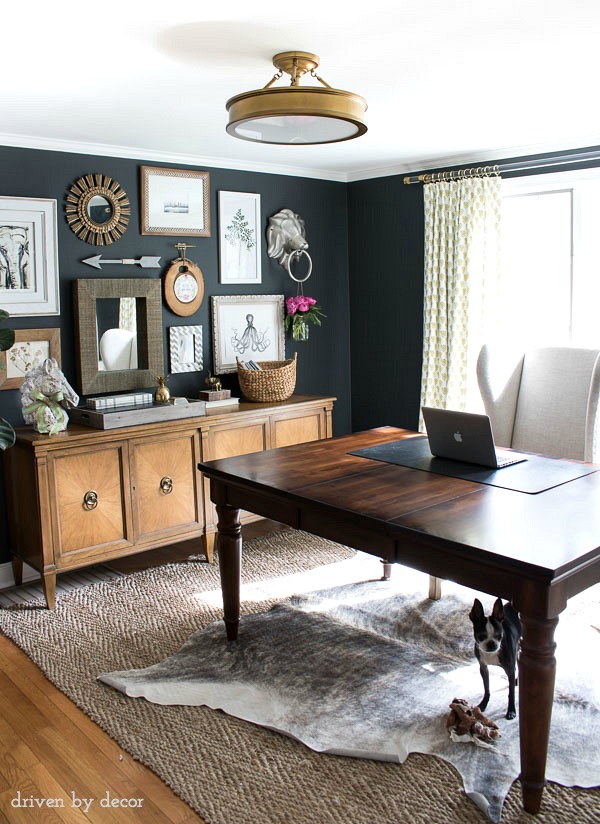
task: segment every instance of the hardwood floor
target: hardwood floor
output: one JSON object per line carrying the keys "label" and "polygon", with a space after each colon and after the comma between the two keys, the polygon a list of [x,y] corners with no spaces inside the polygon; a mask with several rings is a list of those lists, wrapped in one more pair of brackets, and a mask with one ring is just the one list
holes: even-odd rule
{"label": "hardwood floor", "polygon": [[[125,752],[63,694],[53,686],[23,652],[4,636],[0,636],[0,821],[12,824],[61,824],[75,822],[121,822],[145,824],[202,824],[203,820],[172,792],[158,777]],[[125,573],[184,558],[198,551],[196,543],[187,542],[119,560],[110,565]],[[272,522],[262,521],[244,527],[244,536],[248,538],[282,527]],[[142,806],[108,808],[100,803],[109,793],[110,800],[121,799],[135,805],[142,798]],[[47,801],[39,808],[34,799]],[[84,799],[95,799],[87,808]]]}

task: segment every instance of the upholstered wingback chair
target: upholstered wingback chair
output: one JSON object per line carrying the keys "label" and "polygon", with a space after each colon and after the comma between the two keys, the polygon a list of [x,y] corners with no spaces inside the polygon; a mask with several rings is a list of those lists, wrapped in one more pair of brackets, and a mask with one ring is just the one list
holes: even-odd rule
{"label": "upholstered wingback chair", "polygon": [[496,445],[556,457],[593,461],[594,453],[600,385],[600,350],[569,347],[552,347],[530,350],[511,360],[505,353],[484,344],[479,355],[477,365],[477,378],[486,413],[490,417]]}
{"label": "upholstered wingback chair", "polygon": [[[490,417],[495,445],[554,457],[594,461],[600,382],[600,350],[569,347],[553,347],[534,349],[511,357],[506,350],[483,345],[477,363],[477,379],[486,414]],[[429,576],[429,598],[439,600],[441,593],[441,579]]]}

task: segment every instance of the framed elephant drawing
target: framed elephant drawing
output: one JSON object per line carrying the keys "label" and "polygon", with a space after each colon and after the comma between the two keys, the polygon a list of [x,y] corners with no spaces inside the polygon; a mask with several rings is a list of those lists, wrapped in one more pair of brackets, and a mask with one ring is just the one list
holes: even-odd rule
{"label": "framed elephant drawing", "polygon": [[15,198],[1,196],[0,201],[0,305],[13,316],[56,315],[60,314],[57,242],[57,201],[49,199]]}

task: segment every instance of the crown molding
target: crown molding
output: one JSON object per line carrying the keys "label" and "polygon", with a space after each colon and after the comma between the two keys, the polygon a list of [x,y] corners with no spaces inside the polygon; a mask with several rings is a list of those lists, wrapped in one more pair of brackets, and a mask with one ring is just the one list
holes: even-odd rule
{"label": "crown molding", "polygon": [[600,145],[600,134],[563,141],[540,144],[493,148],[450,155],[423,157],[399,163],[377,165],[345,171],[327,170],[248,161],[237,161],[230,158],[211,157],[172,153],[136,147],[128,147],[106,144],[43,138],[32,136],[0,133],[0,145],[49,151],[123,158],[153,162],[226,169],[325,180],[344,183],[398,175],[407,175],[434,169],[441,169],[479,163],[488,165],[494,161],[520,157],[534,156],[556,151],[566,151],[588,146]]}
{"label": "crown molding", "polygon": [[106,144],[81,142],[58,139],[41,138],[33,136],[0,133],[0,145],[21,148],[123,158],[144,161],[216,168],[328,180],[347,183],[347,176],[345,172],[329,171],[320,169],[304,168],[275,164],[232,160],[231,158],[211,157],[171,153],[136,147],[128,147]]}

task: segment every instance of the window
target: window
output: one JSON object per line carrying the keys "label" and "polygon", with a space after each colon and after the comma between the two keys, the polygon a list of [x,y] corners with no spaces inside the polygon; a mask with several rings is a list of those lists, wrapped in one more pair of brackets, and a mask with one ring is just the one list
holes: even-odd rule
{"label": "window", "polygon": [[503,319],[502,326],[512,342],[524,347],[547,345],[576,345],[595,348],[600,346],[600,256],[599,252],[600,202],[600,169],[581,171],[503,180],[502,227],[502,270],[498,312]]}

